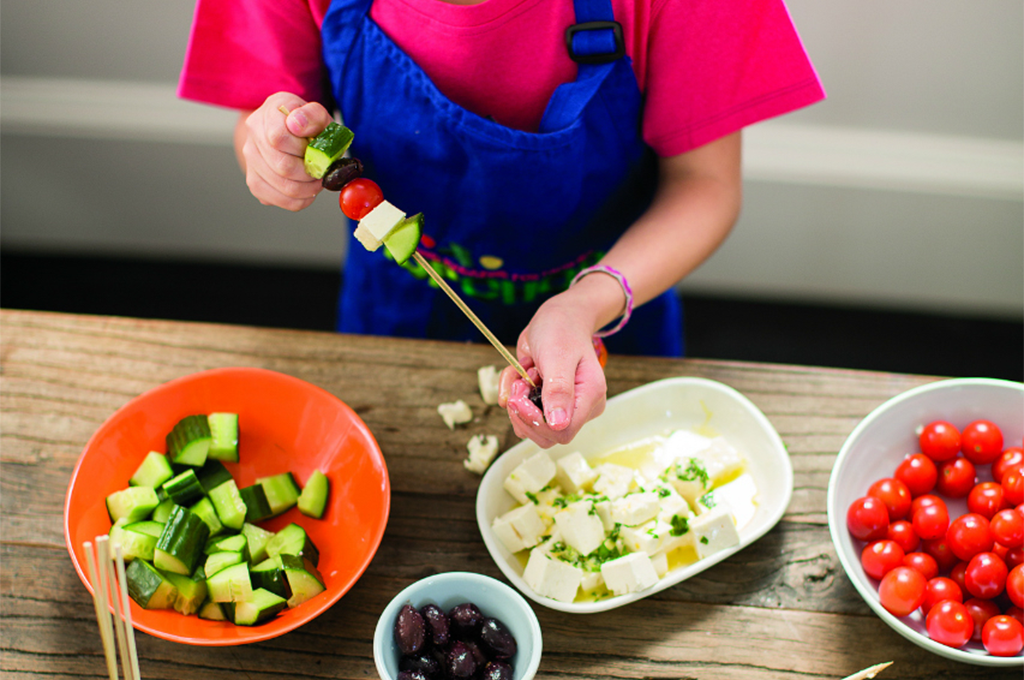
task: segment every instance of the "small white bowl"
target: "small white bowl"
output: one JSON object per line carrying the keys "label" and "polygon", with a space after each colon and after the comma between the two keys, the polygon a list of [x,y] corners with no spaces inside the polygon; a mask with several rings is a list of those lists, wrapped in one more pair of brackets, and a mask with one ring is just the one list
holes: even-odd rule
{"label": "small white bowl", "polygon": [[587,459],[601,456],[628,444],[676,430],[712,433],[723,436],[745,456],[758,490],[757,514],[740,530],[740,544],[669,572],[653,586],[643,591],[611,597],[595,602],[564,603],[538,594],[523,580],[524,567],[515,554],[510,553],[491,528],[494,519],[515,507],[516,501],[504,490],[503,481],[518,464],[541,449],[531,441],[521,442],[500,456],[485,473],[478,490],[476,509],[478,525],[487,548],[500,569],[512,584],[534,601],[552,609],[572,613],[593,613],[613,609],[636,601],[677,584],[727,558],[767,533],[782,517],[791,499],[793,484],[792,466],[783,442],[770,422],[756,406],[736,390],[716,381],[690,377],[677,377],[652,382],[609,399],[604,413],[584,426],[570,445],[552,447],[547,452],[554,461],[577,450]]}
{"label": "small white bowl", "polygon": [[[998,657],[989,655],[979,642],[968,642],[964,647],[956,649],[931,640],[926,631],[924,618],[919,611],[902,618],[894,617],[880,603],[877,590],[878,582],[865,574],[859,558],[865,544],[852,538],[846,526],[846,514],[851,502],[866,494],[871,484],[881,478],[890,477],[906,455],[919,451],[916,429],[934,420],[946,420],[961,429],[972,421],[984,418],[998,424],[1004,436],[1004,448],[1019,444],[1024,433],[1024,384],[995,379],[976,378],[945,380],[927,384],[907,391],[882,404],[868,415],[852,432],[839,452],[830,477],[827,500],[829,529],[841,563],[856,589],[878,616],[900,634],[921,647],[946,658],[971,664],[999,667],[1011,667],[1024,665],[1024,656]],[[946,499],[952,518],[966,512],[966,502]],[[978,466],[979,481],[991,480],[990,466]]]}
{"label": "small white bowl", "polygon": [[517,651],[510,662],[513,667],[515,680],[532,680],[535,676],[542,656],[542,635],[538,620],[528,602],[511,587],[495,579],[481,574],[466,572],[447,572],[430,576],[415,582],[397,594],[387,606],[379,617],[374,636],[373,649],[375,664],[381,680],[395,680],[399,672],[398,666],[400,655],[394,639],[394,626],[399,610],[407,603],[418,609],[430,603],[435,604],[446,612],[453,607],[464,602],[474,602],[485,616],[498,619],[505,625],[516,639]]}

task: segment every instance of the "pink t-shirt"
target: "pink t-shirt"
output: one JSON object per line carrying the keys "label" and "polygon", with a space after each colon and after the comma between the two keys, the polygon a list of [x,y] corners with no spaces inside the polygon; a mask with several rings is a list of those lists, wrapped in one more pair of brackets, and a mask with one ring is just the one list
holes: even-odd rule
{"label": "pink t-shirt", "polygon": [[[823,100],[824,92],[782,0],[611,0],[616,20],[622,23],[626,49],[644,97],[643,138],[661,157],[683,153],[756,122]],[[489,0],[473,5],[451,4],[442,0],[375,0],[369,13],[386,34],[418,64],[445,95],[460,106],[512,128],[535,132],[550,97],[557,85],[575,79],[577,66],[567,55],[563,32],[575,19],[572,0]],[[199,0],[179,87],[180,97],[237,109],[255,109],[274,92],[289,91],[307,100],[326,101],[319,29],[331,0]]]}

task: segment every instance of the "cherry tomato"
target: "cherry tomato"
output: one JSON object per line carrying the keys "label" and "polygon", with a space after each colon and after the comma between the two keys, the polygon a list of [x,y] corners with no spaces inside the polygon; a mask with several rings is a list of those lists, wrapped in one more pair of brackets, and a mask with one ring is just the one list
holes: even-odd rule
{"label": "cherry tomato", "polygon": [[1012,568],[1007,576],[1005,585],[1007,594],[1013,605],[1019,608],[1024,608],[1024,564],[1019,564]]}
{"label": "cherry tomato", "polygon": [[931,555],[921,552],[913,552],[905,554],[903,564],[920,572],[925,578],[930,580],[938,576],[939,571],[939,567],[935,559]]}
{"label": "cherry tomato", "polygon": [[1017,545],[1016,547],[1008,549],[1004,557],[1003,558],[1010,570],[1017,566],[1024,563],[1024,546]]}
{"label": "cherry tomato", "polygon": [[911,518],[918,510],[931,505],[944,505],[944,501],[939,496],[932,494],[925,494],[914,498],[911,508]]}
{"label": "cherry tomato", "polygon": [[936,488],[939,492],[950,498],[962,498],[967,496],[975,484],[976,472],[973,463],[960,455],[940,463],[938,467],[938,477]]}
{"label": "cherry tomato", "polygon": [[976,598],[972,598],[963,603],[974,620],[975,625],[971,640],[981,641],[982,637],[982,630],[985,623],[989,618],[1002,614],[999,608],[993,601]]}
{"label": "cherry tomato", "polygon": [[974,513],[969,513],[959,517],[950,524],[946,536],[946,540],[952,552],[961,560],[967,561],[979,553],[990,551],[994,545],[989,521],[981,515]]}
{"label": "cherry tomato", "polygon": [[912,520],[913,528],[919,537],[926,540],[939,538],[945,535],[949,525],[949,515],[945,503],[941,502],[922,507],[913,514]]}
{"label": "cherry tomato", "polygon": [[994,482],[980,482],[969,492],[967,503],[970,512],[979,514],[990,519],[1000,510],[1007,506],[1004,501],[1004,491],[1001,484]]}
{"label": "cherry tomato", "polygon": [[1002,476],[1008,470],[1024,465],[1024,448],[1018,447],[1012,447],[1005,450],[996,460],[992,465],[992,478],[997,482],[1001,482]]}
{"label": "cherry tomato", "polygon": [[973,596],[984,599],[991,599],[1003,592],[1008,576],[1008,570],[1004,562],[992,552],[983,552],[972,557],[966,568],[964,576],[965,589]]}
{"label": "cherry tomato", "polygon": [[922,547],[923,551],[934,558],[940,570],[945,571],[951,569],[959,561],[950,549],[944,535],[942,538],[922,542]]}
{"label": "cherry tomato", "polygon": [[962,590],[966,591],[965,575],[968,564],[966,561],[959,561],[949,570],[949,577],[956,582],[960,586]]}
{"label": "cherry tomato", "polygon": [[952,600],[958,602],[963,602],[963,595],[960,587],[952,580],[946,577],[936,577],[929,580],[926,589],[926,596],[921,608],[923,613],[928,613],[938,603],[945,600]]}
{"label": "cherry tomato", "polygon": [[905,484],[911,492],[912,496],[917,497],[928,493],[933,490],[937,480],[937,467],[931,459],[920,453],[914,453],[904,458],[895,471],[894,476]]}
{"label": "cherry tomato", "polygon": [[905,553],[910,553],[916,550],[920,544],[920,540],[914,531],[911,522],[904,520],[898,520],[890,524],[887,533],[887,538],[897,543],[903,549]]}
{"label": "cherry tomato", "polygon": [[902,548],[894,541],[883,539],[869,544],[862,552],[861,561],[865,572],[872,578],[879,580],[887,573],[896,567],[902,565],[905,554]]}
{"label": "cherry tomato", "polygon": [[1024,517],[1014,509],[1005,509],[995,513],[990,522],[990,529],[994,540],[1010,549],[1021,546],[1024,541]]}
{"label": "cherry tomato", "polygon": [[926,595],[927,579],[918,571],[909,567],[901,566],[889,571],[883,578],[879,586],[879,594],[880,602],[884,608],[895,616],[900,617],[906,616],[920,607]]}
{"label": "cherry tomato", "polygon": [[867,495],[875,497],[883,501],[888,511],[890,522],[905,518],[910,512],[912,500],[911,492],[904,482],[893,478],[884,478],[877,481],[870,486]]}
{"label": "cherry tomato", "polygon": [[961,449],[960,434],[956,427],[945,421],[938,420],[931,422],[924,426],[919,436],[919,445],[922,453],[937,462],[953,458]]}
{"label": "cherry tomato", "polygon": [[989,464],[995,461],[1001,455],[1003,443],[1003,436],[998,426],[988,420],[977,420],[967,425],[961,432],[961,451],[966,458],[976,465]]}
{"label": "cherry tomato", "polygon": [[1004,614],[1010,616],[1018,621],[1024,625],[1024,609],[1015,605],[1011,605],[1009,608],[1004,611]]}
{"label": "cherry tomato", "polygon": [[974,621],[967,609],[962,603],[951,600],[945,600],[935,605],[928,613],[926,619],[926,627],[930,637],[937,642],[956,648],[963,646],[972,637],[974,626]]}
{"label": "cherry tomato", "polygon": [[884,503],[880,500],[871,496],[865,496],[854,501],[848,510],[847,517],[848,529],[853,537],[863,541],[873,541],[886,537],[889,523],[888,511]]}
{"label": "cherry tomato", "polygon": [[1015,656],[1024,648],[1024,625],[1014,618],[1006,615],[1000,615],[991,617],[984,625],[982,636],[983,645],[991,655],[1004,657]]}
{"label": "cherry tomato", "polygon": [[349,219],[360,220],[374,208],[383,201],[383,193],[379,186],[372,180],[365,178],[357,178],[347,183],[341,190],[339,197],[339,203],[342,211]]}
{"label": "cherry tomato", "polygon": [[1004,499],[1011,505],[1015,506],[1024,502],[1024,468],[1020,467],[1008,470],[1003,474],[1001,483],[1004,491]]}

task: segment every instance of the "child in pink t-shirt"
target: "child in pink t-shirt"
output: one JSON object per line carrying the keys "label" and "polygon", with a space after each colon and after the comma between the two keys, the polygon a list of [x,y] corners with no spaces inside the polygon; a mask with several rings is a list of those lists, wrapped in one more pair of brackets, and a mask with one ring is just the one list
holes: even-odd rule
{"label": "child in pink t-shirt", "polygon": [[[543,384],[543,414],[528,400],[525,385],[510,369],[502,375],[501,404],[507,406],[516,433],[545,447],[570,441],[583,424],[604,410],[606,386],[590,337],[637,306],[632,322],[607,343],[610,351],[679,354],[670,337],[681,334],[671,287],[705,260],[727,236],[740,207],[740,129],[820,100],[825,96],[781,0],[462,0],[199,0],[179,92],[182,97],[241,110],[234,143],[251,192],[263,203],[297,211],[313,203],[322,186],[303,172],[304,141],[327,126],[336,107],[357,136],[352,153],[362,159],[391,202],[425,214],[438,230],[424,254],[456,282],[488,324],[509,325],[498,334],[518,340],[518,358]],[[451,318],[422,279],[375,255],[349,248],[339,328],[346,331],[462,339]],[[388,311],[389,299],[402,297],[400,308]]]}

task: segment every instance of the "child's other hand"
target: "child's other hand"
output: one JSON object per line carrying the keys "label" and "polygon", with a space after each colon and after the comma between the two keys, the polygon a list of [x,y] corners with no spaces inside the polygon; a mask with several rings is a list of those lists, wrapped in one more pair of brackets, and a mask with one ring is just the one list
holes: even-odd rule
{"label": "child's other hand", "polygon": [[[235,147],[251,193],[263,204],[276,206],[292,211],[297,211],[309,206],[322,189],[321,180],[312,178],[304,170],[304,155],[308,138],[316,136],[333,120],[326,108],[317,102],[306,102],[297,96],[282,92],[270,96],[259,109],[241,114],[235,132]],[[282,110],[289,111],[287,117]]]}
{"label": "child's other hand", "polygon": [[606,387],[605,376],[592,342],[592,319],[577,306],[567,304],[563,296],[556,296],[543,305],[520,336],[517,349],[518,358],[533,380],[542,386],[543,415],[529,399],[530,387],[511,366],[504,370],[499,381],[499,405],[507,409],[516,435],[531,440],[544,449],[570,442],[586,422],[601,414],[606,406]]}

